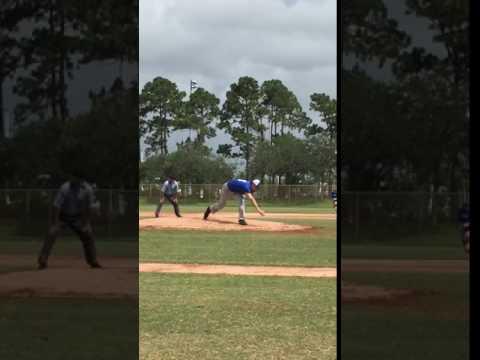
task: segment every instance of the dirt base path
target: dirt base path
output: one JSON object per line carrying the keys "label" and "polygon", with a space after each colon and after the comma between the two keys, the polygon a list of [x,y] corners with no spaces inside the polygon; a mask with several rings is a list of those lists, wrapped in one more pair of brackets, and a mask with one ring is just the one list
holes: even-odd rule
{"label": "dirt base path", "polygon": [[140,266],[140,272],[152,273],[171,273],[194,274],[227,275],[258,276],[272,276],[295,277],[307,277],[316,278],[323,277],[336,278],[336,268],[322,267],[317,268],[299,267],[254,266],[224,265],[179,264],[151,263],[142,263]]}
{"label": "dirt base path", "polygon": [[397,300],[400,298],[404,299],[404,298],[415,294],[414,290],[404,289],[396,289],[386,288],[374,286],[360,285],[350,284],[342,284],[341,289],[341,298],[342,302],[362,302],[366,301],[369,302],[377,300],[384,301],[390,301]]}
{"label": "dirt base path", "polygon": [[411,272],[434,273],[464,273],[469,271],[469,260],[463,260],[390,260],[358,259],[347,259],[342,261],[342,271],[349,272]]}
{"label": "dirt base path", "polygon": [[149,213],[140,213],[139,228],[145,230],[171,229],[180,230],[228,231],[252,231],[275,232],[302,232],[312,230],[311,226],[288,224],[281,222],[282,219],[332,219],[332,214],[271,214],[264,217],[257,215],[249,215],[247,219],[248,225],[244,226],[238,224],[238,215],[235,213],[220,213],[211,215],[207,221],[203,220],[203,214],[197,213],[189,213],[183,214],[181,218],[178,218],[174,215],[169,213],[163,214],[158,218]]}
{"label": "dirt base path", "polygon": [[[381,260],[367,259],[347,259],[342,261],[341,272],[370,272],[393,273],[466,273],[469,271],[469,260]],[[396,289],[365,285],[361,285],[342,282],[341,291],[341,296],[342,302],[368,302],[366,303],[383,302],[403,304],[421,294],[418,290],[406,289]]]}
{"label": "dirt base path", "polygon": [[15,297],[44,297],[67,298],[129,298],[136,299],[138,295],[138,259],[122,258],[101,258],[102,269],[90,269],[82,258],[64,256],[60,257],[52,256],[48,268],[40,271],[36,269],[36,258],[32,256],[18,255],[1,255],[0,262],[3,273],[0,273],[0,296]]}

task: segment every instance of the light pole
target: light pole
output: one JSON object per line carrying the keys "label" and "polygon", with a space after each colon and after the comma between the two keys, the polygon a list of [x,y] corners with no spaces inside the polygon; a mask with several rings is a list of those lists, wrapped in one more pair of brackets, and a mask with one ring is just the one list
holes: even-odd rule
{"label": "light pole", "polygon": [[[192,93],[194,90],[198,88],[198,84],[195,80],[191,80],[190,83],[190,89],[189,100],[191,99]],[[189,129],[189,138],[191,142],[191,129]]]}

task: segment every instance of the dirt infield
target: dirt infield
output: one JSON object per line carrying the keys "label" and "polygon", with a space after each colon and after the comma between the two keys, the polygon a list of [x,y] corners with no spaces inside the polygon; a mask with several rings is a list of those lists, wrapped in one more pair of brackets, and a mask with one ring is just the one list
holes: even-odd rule
{"label": "dirt infield", "polygon": [[301,232],[311,230],[310,226],[286,224],[280,221],[284,219],[312,219],[335,220],[336,214],[306,214],[278,213],[270,214],[264,217],[256,214],[249,215],[247,220],[248,226],[242,226],[238,224],[238,217],[237,213],[227,212],[223,212],[211,215],[207,221],[203,220],[203,214],[199,213],[184,213],[182,218],[178,218],[172,214],[162,214],[159,218],[155,218],[151,213],[142,212],[140,215],[139,226],[142,230],[168,229],[187,230],[224,231],[252,231],[275,232]]}
{"label": "dirt infield", "polygon": [[341,289],[341,298],[342,302],[354,302],[378,300],[388,301],[397,300],[414,294],[414,290],[404,289],[389,289],[381,287],[363,285],[347,284],[342,284]]}
{"label": "dirt infield", "polygon": [[10,267],[11,271],[0,273],[0,296],[17,297],[50,297],[63,298],[67,297],[102,298],[131,298],[136,299],[138,295],[138,259],[102,258],[103,269],[91,269],[84,263],[82,259],[70,257],[52,257],[49,268],[41,271],[35,269],[35,259],[27,256],[0,256],[0,263],[3,268]]}
{"label": "dirt infield", "polygon": [[[342,272],[370,272],[393,273],[467,273],[469,270],[469,262],[465,260],[384,260],[360,259],[350,259],[342,261]],[[348,284],[342,282],[341,291],[341,298],[342,302],[369,302],[404,303],[410,299],[420,294],[418,290],[406,289],[395,289],[364,285]]]}
{"label": "dirt infield", "polygon": [[417,260],[383,260],[361,259],[349,259],[347,260],[342,260],[342,271],[349,272],[410,272],[433,273],[464,273],[469,271],[469,262],[466,260],[425,260],[421,259]]}
{"label": "dirt infield", "polygon": [[295,267],[256,266],[222,265],[179,264],[151,263],[142,263],[140,266],[140,272],[171,273],[223,275],[261,276],[277,276],[300,277],[312,277],[317,278],[322,277],[336,277],[336,268],[323,267],[321,268]]}

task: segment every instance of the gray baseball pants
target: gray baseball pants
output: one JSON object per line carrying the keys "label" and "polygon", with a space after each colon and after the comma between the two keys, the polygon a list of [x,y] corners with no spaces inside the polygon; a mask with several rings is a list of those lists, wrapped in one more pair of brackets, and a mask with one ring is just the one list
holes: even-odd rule
{"label": "gray baseball pants", "polygon": [[245,219],[245,195],[233,193],[228,187],[226,182],[222,187],[219,199],[217,202],[210,206],[211,212],[215,213],[219,211],[224,208],[228,200],[234,197],[237,197],[239,202],[239,219]]}

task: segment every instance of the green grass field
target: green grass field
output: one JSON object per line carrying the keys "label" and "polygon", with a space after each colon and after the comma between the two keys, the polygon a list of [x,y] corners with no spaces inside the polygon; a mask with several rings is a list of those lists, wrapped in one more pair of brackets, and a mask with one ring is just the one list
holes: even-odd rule
{"label": "green grass field", "polygon": [[[26,360],[44,358],[51,360],[71,359],[76,360],[99,359],[107,360],[116,359],[133,359],[138,357],[138,302],[133,300],[117,299],[37,297],[33,296],[23,297],[0,296],[0,332],[3,336],[0,348],[0,359],[9,359]],[[40,232],[38,237],[18,235],[16,231],[17,224],[12,221],[2,221],[0,228],[0,255],[8,257],[31,258],[31,264],[19,260],[19,265],[0,265],[0,275],[15,272],[33,271],[38,267],[36,261],[46,230]],[[138,257],[138,242],[126,237],[113,240],[103,237],[95,237],[99,261],[106,257]],[[70,256],[83,257],[83,250],[80,240],[69,232],[64,236],[60,236],[55,244],[51,257]]]}
{"label": "green grass field", "polygon": [[[294,213],[329,213],[334,212],[331,201],[327,201],[304,203],[269,202],[258,201],[259,205],[268,212],[273,213],[285,212]],[[190,202],[186,203],[182,202],[182,199],[179,199],[179,204],[181,211],[188,212],[202,212],[211,204],[208,202]],[[148,202],[144,199],[140,199],[139,206],[140,211],[147,211],[153,213],[156,207],[156,203]],[[237,201],[232,200],[227,203],[224,211],[237,211],[238,209]],[[167,202],[163,207],[168,211],[173,211],[171,205]],[[256,210],[247,201],[247,209],[249,207],[251,212]]]}
{"label": "green grass field", "polygon": [[295,220],[284,222],[308,224],[314,227],[316,231],[311,233],[287,233],[229,232],[173,231],[140,231],[140,261],[178,263],[229,264],[260,265],[303,266],[336,266],[336,230],[334,221],[312,220],[302,221]]}
{"label": "green grass field", "polygon": [[342,304],[341,321],[341,358],[364,360],[388,359],[395,360],[414,359],[437,360],[468,359],[469,301],[469,293],[468,274],[432,274],[404,273],[400,274],[358,273],[342,273],[342,280],[358,284],[373,285],[390,288],[407,289],[414,289],[422,291],[411,299],[392,303],[374,303]]}
{"label": "green grass field", "polygon": [[140,358],[144,360],[163,359],[318,359],[326,360],[336,359],[336,279],[312,279],[179,275],[141,274],[140,283]]}
{"label": "green grass field", "polygon": [[[382,359],[418,359],[433,360],[468,359],[469,299],[469,273],[425,273],[403,272],[399,273],[387,272],[342,272],[342,281],[359,285],[377,286],[387,288],[417,290],[416,294],[409,298],[392,302],[384,301],[342,304],[341,321],[341,356],[346,359],[371,360]],[[437,229],[428,233],[407,236],[393,240],[363,242],[355,245],[348,243],[341,246],[342,259],[386,259],[465,260],[466,256],[455,229],[451,227]]]}
{"label": "green grass field", "polygon": [[2,333],[2,346],[0,346],[0,359],[24,360],[48,358],[50,360],[62,360],[66,359],[79,360],[95,359],[100,360],[123,359],[135,359],[138,355],[138,329],[136,325],[138,321],[137,301],[119,300],[104,300],[80,299],[0,298],[1,319],[0,324],[0,333]]}
{"label": "green grass field", "polygon": [[[151,274],[142,273],[140,277],[140,359],[336,359],[336,279],[276,278],[267,277]],[[192,231],[140,231],[140,258],[143,262],[262,265],[289,266],[336,266],[336,221],[293,219],[283,222],[312,225],[315,231],[305,233],[214,232]],[[333,212],[331,208],[303,207],[265,206],[266,211],[273,214],[282,212],[311,213]],[[207,204],[181,206],[183,212],[203,212]],[[154,212],[154,205],[142,204],[141,211]],[[236,211],[236,207],[231,206],[225,211]],[[172,211],[167,204],[164,211]],[[274,214],[267,220],[275,220]]]}
{"label": "green grass field", "polygon": [[342,242],[341,249],[342,258],[382,259],[465,259],[465,253],[460,238],[460,234],[457,228],[453,225],[443,225],[419,233],[414,230],[411,235],[401,236],[393,239],[386,237],[381,240],[358,241],[357,243],[347,242]]}

